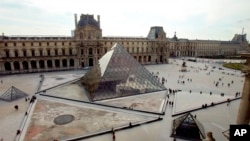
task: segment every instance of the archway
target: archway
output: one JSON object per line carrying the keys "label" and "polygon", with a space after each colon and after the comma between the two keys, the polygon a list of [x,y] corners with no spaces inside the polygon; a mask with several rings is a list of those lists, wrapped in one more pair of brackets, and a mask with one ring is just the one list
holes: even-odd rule
{"label": "archway", "polygon": [[7,71],[11,71],[11,64],[9,62],[5,62],[4,64],[6,72]]}
{"label": "archway", "polygon": [[14,65],[14,70],[19,70],[20,69],[20,65],[18,61],[17,63],[15,60]]}
{"label": "archway", "polygon": [[55,61],[55,67],[58,67],[56,68],[60,67],[60,62],[57,58]]}
{"label": "archway", "polygon": [[52,68],[52,61],[51,60],[47,60],[47,64],[48,68]]}
{"label": "archway", "polygon": [[139,61],[141,64],[142,61],[142,57],[140,55],[139,57]]}
{"label": "archway", "polygon": [[84,62],[82,62],[81,65],[82,69],[84,66]]}
{"label": "archway", "polygon": [[44,62],[45,61],[41,60],[39,62],[39,66],[40,68],[44,68],[45,67]]}
{"label": "archway", "polygon": [[143,58],[143,62],[147,62],[147,56],[144,56]]}
{"label": "archway", "polygon": [[67,67],[67,60],[65,59],[62,60],[63,67]]}
{"label": "archway", "polygon": [[36,61],[32,60],[31,63],[31,67],[32,69],[36,69],[37,68]]}
{"label": "archway", "polygon": [[160,60],[161,64],[163,61],[163,57],[164,56],[160,55]]}
{"label": "archway", "polygon": [[93,62],[93,58],[89,58],[89,66],[93,66],[94,65]]}
{"label": "archway", "polygon": [[74,67],[74,60],[72,59],[70,59],[70,66],[73,67]]}
{"label": "archway", "polygon": [[148,56],[148,62],[151,62],[151,56]]}
{"label": "archway", "polygon": [[27,61],[23,61],[22,63],[24,71],[25,70],[29,69],[28,68],[28,62]]}

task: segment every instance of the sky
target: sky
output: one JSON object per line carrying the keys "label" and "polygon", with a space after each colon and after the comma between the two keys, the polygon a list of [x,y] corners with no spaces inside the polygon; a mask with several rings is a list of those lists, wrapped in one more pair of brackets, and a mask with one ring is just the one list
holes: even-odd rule
{"label": "sky", "polygon": [[231,40],[235,34],[242,34],[243,28],[249,42],[250,37],[250,14],[250,0],[153,0],[149,1],[135,0],[0,0],[0,33],[3,33],[8,36],[9,35],[62,35],[71,36],[71,30],[74,30],[75,26],[74,21],[74,14],[77,14],[79,19],[81,14],[93,14],[97,20],[97,15],[100,15],[102,32],[104,36],[139,36],[146,37],[149,31],[151,26],[162,26],[168,37],[173,37],[175,32],[176,32],[178,38],[214,40]]}

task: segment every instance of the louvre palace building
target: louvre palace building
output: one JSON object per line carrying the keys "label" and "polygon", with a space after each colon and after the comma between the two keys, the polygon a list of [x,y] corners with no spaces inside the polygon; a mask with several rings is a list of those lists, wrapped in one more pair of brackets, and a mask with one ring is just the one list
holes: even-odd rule
{"label": "louvre palace building", "polygon": [[0,35],[0,74],[7,74],[22,73],[66,70],[81,69],[93,66],[97,64],[99,59],[107,52],[108,52],[115,43],[118,43],[124,47],[136,60],[142,64],[149,64],[168,63],[168,57],[181,57],[185,56],[190,57],[199,57],[228,56],[232,56],[237,54],[237,52],[244,50],[248,47],[248,43],[246,39],[246,34],[235,34],[231,41],[209,40],[195,40],[181,39],[177,38],[176,34],[171,38],[167,38],[163,27],[159,26],[151,27],[147,37],[108,37],[102,36],[102,32],[99,14],[95,19],[94,15],[85,14],[81,14],[79,20],[75,13],[75,27],[73,36],[12,36]]}

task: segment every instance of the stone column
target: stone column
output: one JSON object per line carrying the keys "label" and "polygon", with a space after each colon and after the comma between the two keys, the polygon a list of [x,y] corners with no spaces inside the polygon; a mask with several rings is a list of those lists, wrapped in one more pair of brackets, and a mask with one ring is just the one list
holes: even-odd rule
{"label": "stone column", "polygon": [[11,71],[15,70],[14,67],[14,66],[13,62],[10,62],[11,66]]}
{"label": "stone column", "polygon": [[48,69],[48,65],[47,61],[49,60],[45,60],[43,61],[44,63],[44,69],[48,70],[46,69]]}
{"label": "stone column", "polygon": [[68,58],[67,60],[67,68],[69,68],[70,64],[70,62]]}
{"label": "stone column", "polygon": [[36,63],[37,69],[40,69],[39,61],[37,59]]}
{"label": "stone column", "polygon": [[56,68],[55,65],[55,60],[52,60],[52,67],[53,69]]}
{"label": "stone column", "polygon": [[62,60],[63,59],[59,59],[60,63],[59,61],[60,65],[59,66],[61,69],[63,67]]}
{"label": "stone column", "polygon": [[18,62],[20,67],[20,70],[23,70],[23,63],[22,62]]}
{"label": "stone column", "polygon": [[28,70],[31,70],[32,69],[31,65],[31,61],[27,61],[28,63]]}
{"label": "stone column", "polygon": [[245,73],[245,80],[243,89],[242,94],[242,95],[238,112],[237,120],[236,123],[239,124],[249,124],[250,118],[250,53],[243,53],[245,54],[241,54],[241,56],[247,57],[247,64],[242,70],[243,73]]}

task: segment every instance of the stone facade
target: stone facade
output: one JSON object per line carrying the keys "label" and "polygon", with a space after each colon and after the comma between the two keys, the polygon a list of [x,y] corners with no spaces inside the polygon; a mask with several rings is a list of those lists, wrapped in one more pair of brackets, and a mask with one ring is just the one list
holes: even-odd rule
{"label": "stone facade", "polygon": [[175,57],[182,56],[189,56],[193,57],[204,56],[229,55],[235,55],[240,50],[244,50],[248,44],[247,43],[245,35],[235,35],[234,41],[221,41],[199,40],[178,39],[176,35],[172,38],[166,38],[166,34],[163,27],[157,26],[151,27],[151,28],[147,37],[102,37],[102,30],[100,26],[100,16],[98,15],[96,20],[93,15],[84,15],[83,13],[78,21],[76,14],[75,16],[75,25],[74,36],[71,37],[67,36],[56,37],[46,36],[43,37],[39,36],[6,36],[4,35],[0,36],[0,74],[24,73],[29,72],[38,72],[77,69],[81,69],[85,67],[94,66],[98,61],[115,43],[119,43],[138,61],[143,64],[149,64],[168,63],[168,58],[171,56]]}

